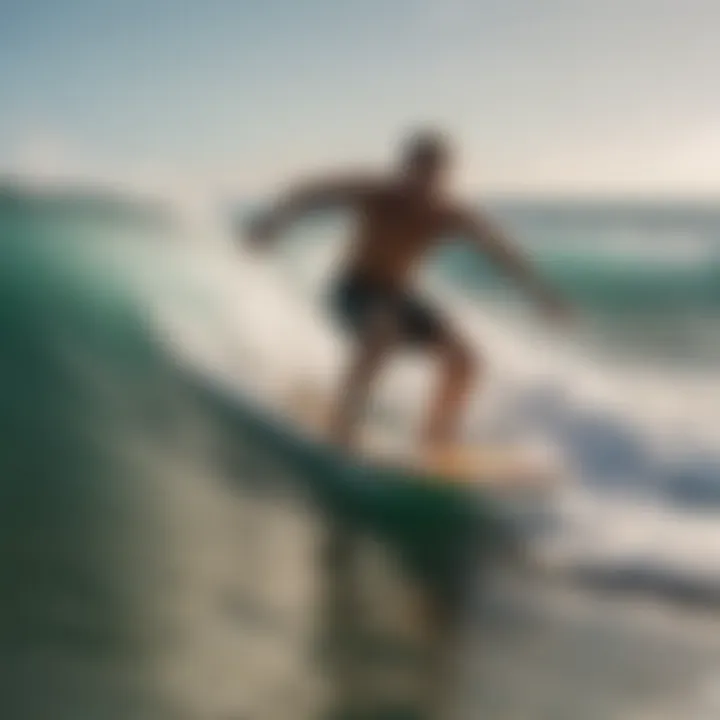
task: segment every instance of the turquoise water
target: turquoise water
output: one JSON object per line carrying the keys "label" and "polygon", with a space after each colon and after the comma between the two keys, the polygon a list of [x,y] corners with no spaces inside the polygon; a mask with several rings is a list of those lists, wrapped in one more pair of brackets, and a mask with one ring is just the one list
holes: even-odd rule
{"label": "turquoise water", "polygon": [[[645,206],[602,202],[591,204],[547,202],[543,204],[498,205],[495,212],[532,252],[547,276],[555,281],[588,317],[593,329],[596,345],[609,344],[615,351],[660,361],[664,358],[688,363],[717,365],[720,355],[718,319],[720,315],[720,209],[706,206],[659,204]],[[463,281],[468,289],[481,295],[500,284],[500,278],[482,260],[474,260],[460,249],[447,256],[448,271],[454,279]]]}
{"label": "turquoise water", "polygon": [[[188,367],[225,387],[264,393],[292,380],[299,367],[310,380],[333,376],[342,351],[317,306],[322,292],[316,278],[332,269],[321,227],[306,229],[319,243],[285,247],[278,271],[234,248],[222,226],[120,201],[37,197],[0,199],[0,328],[3,339],[0,471],[0,631],[4,718],[189,718],[288,717],[288,707],[312,717],[324,680],[306,656],[308,620],[319,614],[307,568],[314,567],[320,522],[304,498],[264,491],[270,478],[290,478],[293,471],[243,436],[239,424],[199,397],[188,381]],[[466,666],[485,673],[469,684],[486,689],[474,706],[523,717],[577,716],[631,718],[631,712],[675,712],[703,693],[720,661],[716,630],[719,464],[718,454],[717,283],[720,211],[681,207],[551,206],[498,207],[540,262],[586,313],[588,324],[569,339],[545,332],[487,270],[476,275],[455,250],[428,270],[428,285],[488,354],[495,373],[470,414],[469,430],[539,434],[572,468],[572,487],[558,509],[557,528],[543,554],[581,601],[552,586],[512,594],[476,611],[479,628],[486,613],[494,630],[467,649]],[[400,419],[415,417],[417,389],[426,386],[424,370],[401,365],[380,391]],[[247,621],[248,592],[256,614],[279,602],[278,615],[296,630],[258,633],[259,621]]]}

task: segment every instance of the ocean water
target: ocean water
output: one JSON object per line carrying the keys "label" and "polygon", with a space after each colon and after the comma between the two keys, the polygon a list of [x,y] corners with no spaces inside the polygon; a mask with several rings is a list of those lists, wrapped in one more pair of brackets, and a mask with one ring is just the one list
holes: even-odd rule
{"label": "ocean water", "polygon": [[[188,374],[200,374],[231,396],[234,389],[259,399],[305,386],[331,391],[347,349],[323,313],[323,287],[344,247],[342,218],[312,222],[296,230],[271,258],[253,256],[233,242],[226,215],[213,208],[44,191],[0,195],[0,326],[3,338],[0,473],[0,641],[3,718],[220,718],[312,716],[325,682],[303,653],[304,618],[315,615],[314,579],[307,572],[319,541],[302,503],[249,492],[256,480],[293,475],[242,435],[241,427],[193,393]],[[673,203],[504,202],[492,207],[578,307],[579,322],[567,331],[548,327],[492,269],[460,247],[450,246],[424,266],[419,282],[487,358],[488,372],[463,428],[469,439],[510,438],[534,445],[557,461],[565,480],[551,523],[533,543],[542,577],[485,587],[472,606],[455,695],[469,717],[558,718],[649,718],[716,717],[720,668],[720,297],[720,207]],[[431,369],[421,358],[401,356],[382,378],[373,404],[393,432],[413,432],[427,394]],[[295,630],[255,641],[239,610],[249,586],[261,586],[265,605],[285,597]]]}

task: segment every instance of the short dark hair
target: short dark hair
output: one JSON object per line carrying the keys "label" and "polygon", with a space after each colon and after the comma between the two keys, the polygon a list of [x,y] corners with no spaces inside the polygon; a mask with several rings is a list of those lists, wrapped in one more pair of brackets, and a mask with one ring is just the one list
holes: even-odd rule
{"label": "short dark hair", "polygon": [[422,164],[439,165],[449,162],[451,155],[451,148],[446,136],[440,131],[432,129],[423,129],[415,131],[408,136],[403,143],[401,152],[403,164],[408,165]]}

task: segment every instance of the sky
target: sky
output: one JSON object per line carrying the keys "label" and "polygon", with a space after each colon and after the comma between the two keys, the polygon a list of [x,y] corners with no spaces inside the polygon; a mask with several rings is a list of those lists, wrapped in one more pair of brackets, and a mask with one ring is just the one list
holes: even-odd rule
{"label": "sky", "polygon": [[299,173],[327,171],[339,165],[378,165],[391,163],[398,139],[412,127],[434,125],[452,134],[459,152],[457,185],[472,193],[642,194],[717,195],[720,188],[720,4],[715,0],[273,0],[0,0],[0,172],[63,177],[182,178],[247,194],[261,193]]}

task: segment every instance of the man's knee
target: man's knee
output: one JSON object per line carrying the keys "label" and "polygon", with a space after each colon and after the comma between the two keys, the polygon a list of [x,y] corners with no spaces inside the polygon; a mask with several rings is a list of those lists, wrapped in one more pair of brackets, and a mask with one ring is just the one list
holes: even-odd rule
{"label": "man's knee", "polygon": [[456,377],[468,383],[475,381],[481,373],[483,368],[483,364],[481,356],[466,345],[458,342],[448,344],[445,354],[445,360],[449,371]]}

